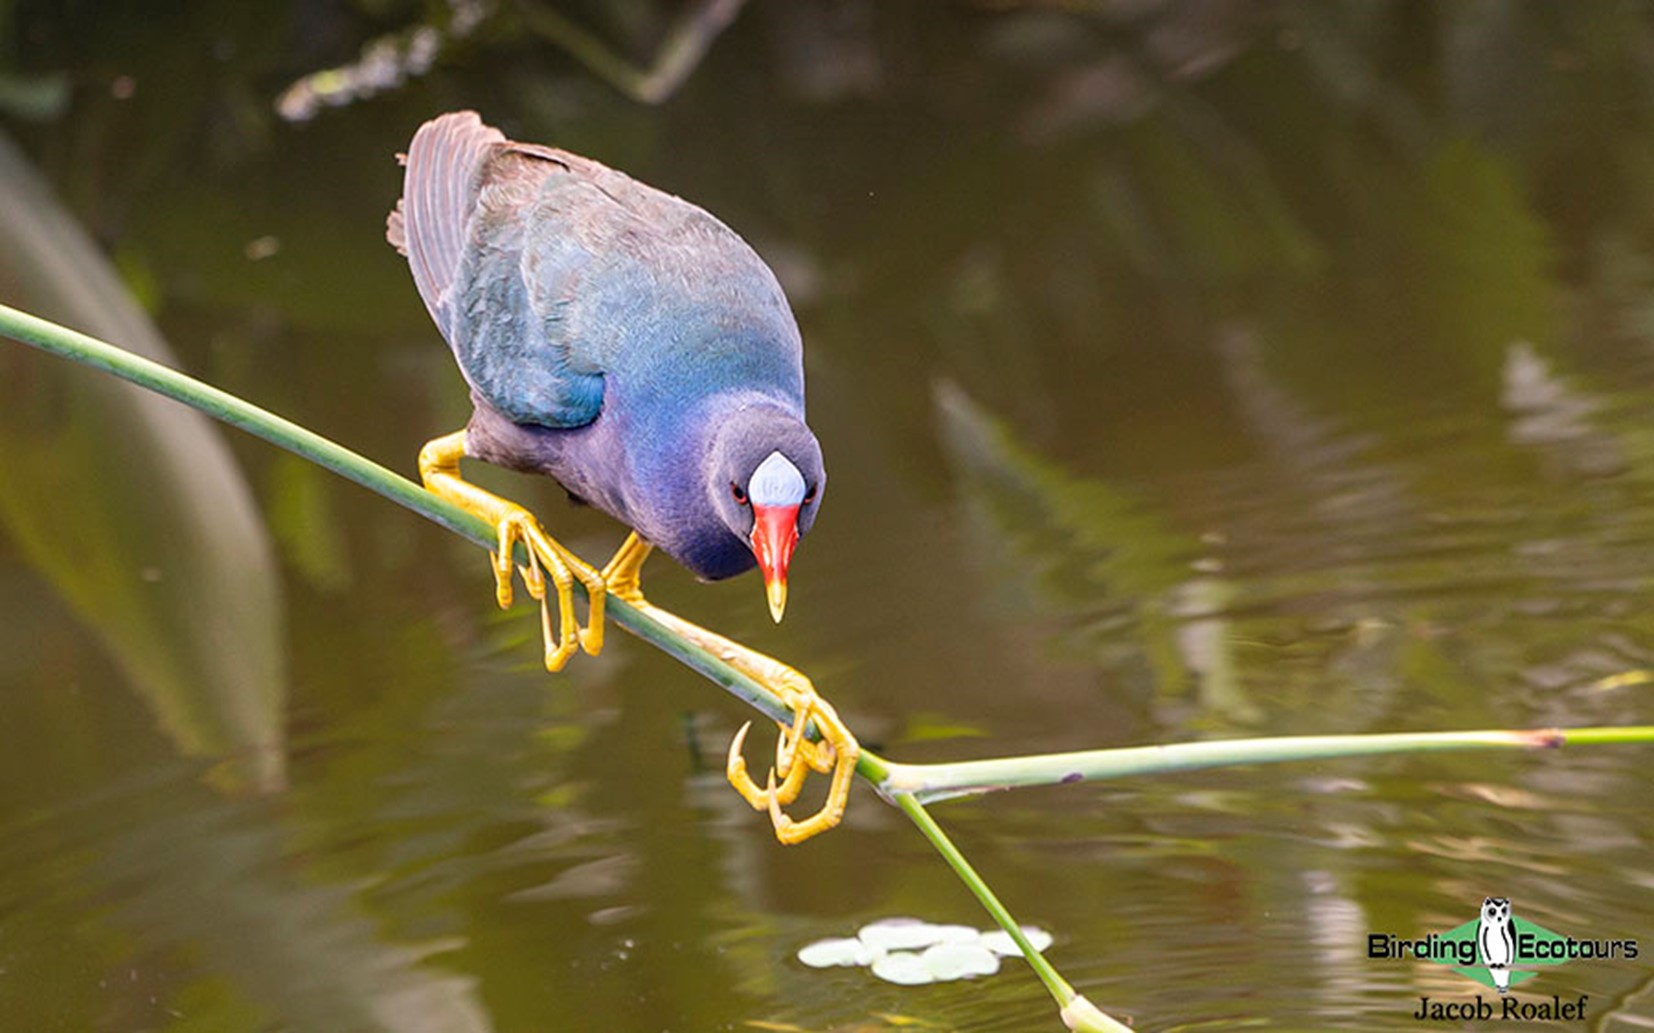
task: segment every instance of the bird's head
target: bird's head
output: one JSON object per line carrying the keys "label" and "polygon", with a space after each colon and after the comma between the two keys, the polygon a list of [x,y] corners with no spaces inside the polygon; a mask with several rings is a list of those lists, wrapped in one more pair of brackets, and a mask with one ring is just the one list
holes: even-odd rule
{"label": "bird's head", "polygon": [[719,512],[728,528],[750,548],[763,575],[770,612],[777,623],[782,619],[786,603],[788,570],[797,542],[812,526],[822,498],[826,478],[819,444],[804,422],[789,413],[767,410],[745,410],[727,426],[718,447],[711,489]]}

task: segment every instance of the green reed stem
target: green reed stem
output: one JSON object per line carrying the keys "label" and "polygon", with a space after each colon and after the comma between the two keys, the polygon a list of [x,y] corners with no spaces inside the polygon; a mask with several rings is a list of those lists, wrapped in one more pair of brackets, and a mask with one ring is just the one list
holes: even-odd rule
{"label": "green reed stem", "polygon": [[1121,1033],[1129,1028],[1104,1015],[1077,993],[1028,939],[1018,922],[921,803],[909,793],[894,793],[889,797],[914,823],[998,924],[1013,940],[1025,959],[1061,1009],[1064,1020],[1071,1030],[1102,1033]]}
{"label": "green reed stem", "polygon": [[931,764],[884,763],[888,776],[879,788],[888,795],[909,794],[925,803],[1008,788],[1064,784],[1237,765],[1427,752],[1502,749],[1532,750],[1558,748],[1564,745],[1654,743],[1654,725],[1571,729],[1458,731],[1446,732],[1304,736],[1221,740]]}

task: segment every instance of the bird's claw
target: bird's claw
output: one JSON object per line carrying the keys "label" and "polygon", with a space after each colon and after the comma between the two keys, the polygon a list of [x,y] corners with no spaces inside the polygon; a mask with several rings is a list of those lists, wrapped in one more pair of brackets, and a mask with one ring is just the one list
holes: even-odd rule
{"label": "bird's claw", "polygon": [[[744,724],[731,742],[725,772],[734,789],[755,809],[769,812],[776,836],[783,844],[795,844],[836,826],[843,816],[850,784],[859,755],[859,744],[830,705],[806,683],[802,688],[789,687],[781,693],[795,714],[791,726],[779,723],[775,766],[770,769],[763,789],[750,778],[742,750],[751,722]],[[796,801],[811,770],[832,776],[826,800],[816,813],[800,821],[792,818],[781,809]],[[807,738],[806,730],[813,720],[822,738],[818,743]]]}
{"label": "bird's claw", "polygon": [[[496,597],[501,608],[509,608],[513,601],[513,567],[520,574],[530,597],[539,602],[545,651],[544,662],[548,671],[558,672],[579,647],[595,655],[602,645],[604,584],[597,573],[549,537],[530,512],[512,504],[497,523],[498,549],[490,554],[496,581]],[[575,577],[580,577],[589,598],[588,625],[580,628],[575,616],[572,588]],[[558,617],[555,629],[545,583],[548,571],[555,595]],[[526,565],[514,564],[514,549],[520,541],[529,559]]]}
{"label": "bird's claw", "polygon": [[[464,480],[458,467],[468,448],[468,431],[461,430],[429,441],[419,453],[419,470],[426,489],[496,527],[497,548],[490,553],[498,604],[503,610],[513,605],[513,574],[519,571],[530,596],[540,603],[547,669],[555,672],[561,668],[578,647],[595,656],[600,651],[603,639],[605,587],[603,579],[587,564],[549,536],[528,510]],[[585,587],[589,601],[587,627],[578,627],[573,606],[572,584],[577,577]],[[554,632],[545,583],[545,572],[549,571],[559,612],[558,626]],[[520,566],[515,563],[515,547],[521,542],[529,562]]]}

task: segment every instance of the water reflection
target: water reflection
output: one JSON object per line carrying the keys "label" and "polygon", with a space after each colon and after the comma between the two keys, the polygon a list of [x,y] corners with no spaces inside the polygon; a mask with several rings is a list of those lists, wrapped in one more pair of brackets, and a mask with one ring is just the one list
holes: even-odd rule
{"label": "water reflection", "polygon": [[[906,760],[1255,733],[1648,722],[1654,631],[1644,597],[1654,570],[1654,304],[1646,15],[1630,5],[1370,4],[941,5],[853,2],[745,5],[665,104],[635,105],[500,6],[417,76],[292,126],[272,106],[285,84],[349,62],[375,37],[419,31],[416,13],[259,3],[152,14],[26,8],[0,16],[31,45],[5,58],[4,84],[75,82],[58,117],[13,128],[193,370],[409,472],[420,443],[459,420],[465,391],[381,234],[408,132],[436,111],[474,105],[521,138],[555,139],[707,205],[776,261],[801,312],[815,424],[833,470],[833,498],[800,561],[788,623],[773,628],[749,584],[699,586],[664,565],[650,572],[657,601],[800,663],[868,739]],[[624,639],[554,680],[537,669],[530,612],[495,614],[473,549],[260,447],[243,448],[290,595],[286,707],[265,692],[241,735],[287,744],[289,790],[268,803],[204,791],[149,708],[114,687],[141,680],[49,603],[24,536],[0,544],[0,601],[13,648],[0,651],[0,789],[1,1025],[30,1029],[67,1014],[83,1028],[339,1028],[406,1028],[407,1015],[503,1030],[1050,1028],[1050,1007],[1034,981],[1009,968],[981,987],[901,989],[792,963],[797,947],[889,914],[980,925],[976,909],[896,815],[859,794],[841,832],[783,851],[715,774],[719,750],[743,714],[679,669]],[[1437,756],[1235,771],[954,802],[938,813],[1023,919],[1058,933],[1052,956],[1089,996],[1146,1028],[1394,1028],[1422,994],[1459,995],[1468,983],[1437,966],[1367,960],[1364,933],[1452,928],[1490,891],[1557,931],[1654,937],[1645,749],[1606,748],[1517,756]],[[1535,980],[1545,991],[1593,996],[1592,1029],[1654,1022],[1645,968],[1574,962]],[[554,9],[643,66],[693,5],[573,3]],[[491,484],[532,501],[581,552],[606,555],[619,531],[536,481],[502,474]],[[3,479],[120,475],[38,437],[8,455]],[[45,374],[34,356],[0,348],[1,389]],[[175,631],[159,654],[177,660],[206,642]],[[36,410],[0,406],[14,430]]]}
{"label": "water reflection", "polygon": [[[139,389],[10,347],[0,354],[9,396],[0,410],[0,521],[36,569],[88,623],[152,706],[160,722],[185,754],[229,758],[224,774],[231,783],[273,790],[285,780],[281,715],[286,690],[280,593],[270,545],[250,492],[211,420]],[[109,339],[165,363],[173,354],[119,282],[111,267],[8,141],[0,136],[0,233],[9,242],[0,265],[0,290],[8,302]]]}

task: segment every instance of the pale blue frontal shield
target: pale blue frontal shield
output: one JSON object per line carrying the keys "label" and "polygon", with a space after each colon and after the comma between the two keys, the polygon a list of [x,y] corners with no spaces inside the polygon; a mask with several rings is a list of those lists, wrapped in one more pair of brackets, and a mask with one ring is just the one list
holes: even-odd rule
{"label": "pale blue frontal shield", "polygon": [[804,478],[796,466],[778,451],[774,451],[757,468],[750,479],[748,494],[753,504],[772,507],[779,506],[799,506],[802,502],[807,489]]}

